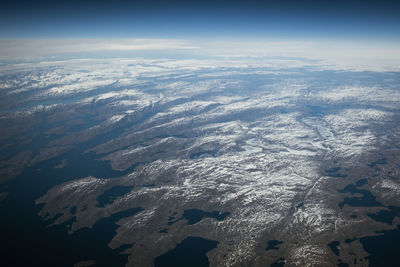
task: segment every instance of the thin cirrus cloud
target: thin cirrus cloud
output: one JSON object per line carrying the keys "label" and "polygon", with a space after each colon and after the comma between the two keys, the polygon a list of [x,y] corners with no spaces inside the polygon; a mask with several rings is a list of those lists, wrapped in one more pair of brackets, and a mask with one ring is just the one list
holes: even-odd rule
{"label": "thin cirrus cloud", "polygon": [[32,39],[28,40],[0,40],[0,58],[19,57],[50,56],[64,54],[109,51],[132,51],[145,50],[149,51],[166,50],[184,50],[196,48],[184,40],[170,39],[137,39],[115,40],[93,39]]}

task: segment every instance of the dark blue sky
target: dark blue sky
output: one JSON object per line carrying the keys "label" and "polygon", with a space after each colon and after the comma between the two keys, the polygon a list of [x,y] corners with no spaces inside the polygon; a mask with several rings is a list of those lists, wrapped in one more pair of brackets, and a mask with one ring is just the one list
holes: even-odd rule
{"label": "dark blue sky", "polygon": [[2,2],[0,13],[0,38],[93,38],[208,38],[272,38],[289,39],[320,38],[355,38],[366,39],[370,38],[397,39],[400,35],[400,1],[341,1],[295,1],[291,0],[275,1],[183,1],[179,0],[171,1],[123,1],[119,0],[107,1],[42,1],[9,0]]}

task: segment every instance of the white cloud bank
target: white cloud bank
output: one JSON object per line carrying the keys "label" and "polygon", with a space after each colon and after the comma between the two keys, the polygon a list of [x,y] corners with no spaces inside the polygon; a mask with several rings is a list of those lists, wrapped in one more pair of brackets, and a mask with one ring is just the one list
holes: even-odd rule
{"label": "white cloud bank", "polygon": [[387,70],[396,71],[400,70],[400,46],[397,42],[383,41],[363,41],[359,40],[355,41],[347,40],[338,41],[328,40],[286,41],[250,40],[246,41],[240,40],[192,40],[170,39],[34,39],[30,40],[0,40],[0,60],[20,58],[31,58],[55,56],[59,55],[78,54],[83,57],[88,53],[106,54],[110,52],[146,52],[147,56],[153,52],[159,55],[163,53],[175,53],[182,54],[188,57],[203,56],[209,56],[217,58],[228,58],[249,57],[253,58],[274,57],[299,57],[318,60],[331,68],[351,68],[361,70]]}

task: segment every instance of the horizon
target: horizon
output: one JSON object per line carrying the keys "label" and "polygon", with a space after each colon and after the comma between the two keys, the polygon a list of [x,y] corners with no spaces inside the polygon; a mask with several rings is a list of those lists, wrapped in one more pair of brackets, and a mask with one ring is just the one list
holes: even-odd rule
{"label": "horizon", "polygon": [[148,2],[118,0],[113,2],[105,1],[34,1],[5,1],[0,14],[0,60],[6,61],[25,60],[31,58],[46,58],[63,55],[68,58],[85,57],[144,57],[157,55],[179,57],[221,57],[225,56],[274,57],[297,57],[328,61],[332,63],[359,65],[364,67],[398,70],[400,59],[400,18],[398,14],[400,10],[400,3],[393,1],[319,1],[311,0],[299,2],[290,0],[282,1],[213,1],[191,2],[179,0],[167,1],[155,0]]}

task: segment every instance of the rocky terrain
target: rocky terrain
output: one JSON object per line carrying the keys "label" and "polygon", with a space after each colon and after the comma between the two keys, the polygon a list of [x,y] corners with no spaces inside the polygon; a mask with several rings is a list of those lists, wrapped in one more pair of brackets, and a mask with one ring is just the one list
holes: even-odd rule
{"label": "rocky terrain", "polygon": [[[54,162],[51,168],[61,171],[72,168],[83,175],[72,175],[60,180],[35,199],[40,208],[38,215],[52,227],[61,224],[69,234],[94,225],[103,219],[136,208],[135,213],[118,219],[115,234],[107,245],[112,249],[123,248],[121,253],[128,254],[127,266],[152,266],[155,259],[173,249],[190,236],[219,242],[216,247],[206,253],[210,266],[337,266],[368,266],[372,258],[363,238],[379,235],[377,231],[394,231],[400,222],[400,138],[400,73],[333,69],[319,62],[287,58],[241,59],[222,58],[187,60],[163,59],[82,59],[9,64],[0,66],[0,128],[0,160],[1,188],[0,201],[6,201],[11,192],[6,185],[19,177],[26,168],[35,168],[37,163]],[[96,259],[88,258],[78,264],[96,263]]]}

